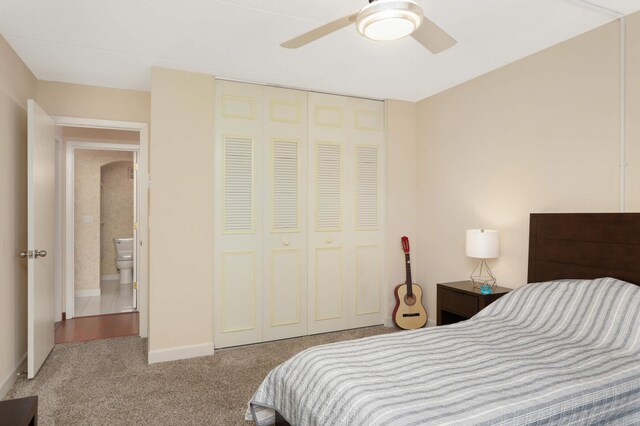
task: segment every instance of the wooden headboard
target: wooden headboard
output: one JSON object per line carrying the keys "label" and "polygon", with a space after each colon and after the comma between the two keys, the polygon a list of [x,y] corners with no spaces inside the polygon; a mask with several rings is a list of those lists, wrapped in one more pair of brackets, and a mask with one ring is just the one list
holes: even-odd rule
{"label": "wooden headboard", "polygon": [[591,279],[603,277],[612,277],[635,284],[640,285],[640,213],[568,213],[564,214],[530,214],[528,282],[539,282],[557,279]]}

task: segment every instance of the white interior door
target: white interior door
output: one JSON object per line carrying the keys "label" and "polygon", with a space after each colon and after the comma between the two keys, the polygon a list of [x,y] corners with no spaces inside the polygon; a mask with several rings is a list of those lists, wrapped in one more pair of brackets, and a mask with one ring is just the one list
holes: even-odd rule
{"label": "white interior door", "polygon": [[309,151],[309,228],[308,247],[309,253],[308,276],[309,287],[308,310],[308,326],[309,334],[328,332],[348,328],[348,302],[352,287],[352,268],[351,255],[352,249],[346,229],[349,223],[348,202],[351,191],[350,182],[345,176],[346,168],[351,164],[346,156],[349,154],[346,127],[348,116],[348,98],[344,97],[317,93],[309,93],[309,126],[308,131]]}
{"label": "white interior door", "polygon": [[215,223],[214,232],[214,324],[215,344],[217,348],[253,343],[262,341],[262,312],[263,302],[262,261],[262,198],[261,189],[262,158],[264,146],[262,115],[262,90],[260,86],[223,81],[216,81],[216,132],[214,150],[215,171],[214,214]]}
{"label": "white interior door", "polygon": [[306,192],[307,178],[307,92],[277,88],[263,87],[263,92],[265,156],[262,160],[265,164],[262,182],[263,196],[263,285],[265,290],[263,300],[263,341],[307,335],[307,201]]}
{"label": "white interior door", "polygon": [[307,335],[307,199],[306,195],[307,131],[307,92],[224,81],[217,81],[216,86],[216,176],[215,207],[216,227],[214,268],[217,272],[214,281],[216,348]]}
{"label": "white interior door", "polygon": [[383,257],[383,225],[384,185],[384,115],[383,102],[310,92],[309,97],[309,265],[309,319],[308,328],[310,334],[374,325],[382,323],[384,261]]}
{"label": "white interior door", "polygon": [[375,325],[383,323],[383,308],[386,304],[382,288],[388,288],[387,283],[383,283],[384,272],[383,249],[383,210],[385,190],[384,171],[384,109],[382,102],[362,99],[350,98],[347,104],[351,119],[347,128],[347,138],[350,142],[349,153],[351,164],[348,180],[352,182],[349,219],[350,241],[353,246],[352,258],[353,272],[353,284],[349,306],[349,317],[348,322],[350,328]]}
{"label": "white interior door", "polygon": [[132,305],[133,309],[138,310],[138,272],[139,246],[138,229],[139,225],[138,204],[139,201],[138,196],[138,152],[133,152],[133,221],[134,225],[133,234],[133,285],[132,298],[133,296]]}
{"label": "white interior door", "polygon": [[55,123],[33,100],[28,100],[28,189],[28,246],[25,254],[28,262],[28,378],[34,378],[54,346],[54,288],[55,201]]}

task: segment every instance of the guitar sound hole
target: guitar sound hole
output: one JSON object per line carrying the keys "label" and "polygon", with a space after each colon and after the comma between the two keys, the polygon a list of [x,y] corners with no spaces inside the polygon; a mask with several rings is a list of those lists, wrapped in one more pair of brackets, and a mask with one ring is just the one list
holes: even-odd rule
{"label": "guitar sound hole", "polygon": [[416,302],[416,298],[415,295],[405,295],[404,300],[405,304],[409,306],[413,306]]}

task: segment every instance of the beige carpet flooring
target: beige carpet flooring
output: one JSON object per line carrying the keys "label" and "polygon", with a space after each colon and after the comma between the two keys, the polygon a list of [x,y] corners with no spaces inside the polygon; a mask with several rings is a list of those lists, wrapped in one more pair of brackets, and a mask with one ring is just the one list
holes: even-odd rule
{"label": "beige carpet flooring", "polygon": [[8,394],[7,399],[33,395],[39,395],[39,425],[175,425],[188,424],[211,425],[251,425],[244,418],[246,404],[265,376],[271,369],[300,351],[312,346],[391,332],[396,329],[379,326],[285,340],[236,348],[217,350],[213,356],[150,365],[146,365],[146,340],[136,337],[128,337],[79,343],[57,345],[35,379],[29,381],[22,375]]}

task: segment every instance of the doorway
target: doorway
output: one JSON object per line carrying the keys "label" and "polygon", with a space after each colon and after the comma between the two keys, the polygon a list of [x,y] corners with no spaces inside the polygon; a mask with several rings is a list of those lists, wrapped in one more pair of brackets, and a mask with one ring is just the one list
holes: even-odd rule
{"label": "doorway", "polygon": [[67,142],[67,149],[73,157],[73,165],[67,165],[67,180],[72,180],[73,190],[67,196],[73,196],[73,248],[74,268],[73,275],[74,317],[81,317],[135,311],[137,307],[137,298],[133,291],[138,282],[134,272],[136,258],[134,228],[138,220],[135,216],[137,200],[134,194],[137,145],[124,145],[119,149],[108,149],[101,143],[74,141]]}
{"label": "doorway", "polygon": [[[137,307],[137,261],[138,257],[136,228],[138,223],[137,210],[138,200],[135,193],[137,166],[138,141],[130,140],[137,136],[106,130],[82,129],[73,133],[83,135],[99,135],[102,139],[117,143],[108,143],[76,138],[66,140],[66,160],[65,168],[67,209],[65,213],[66,223],[65,256],[68,267],[66,271],[67,283],[67,318],[90,316],[136,311]],[[65,129],[62,133],[71,133]]]}
{"label": "doorway", "polygon": [[[116,314],[128,316],[135,319],[135,326],[127,327],[143,337],[147,336],[147,237],[147,206],[148,194],[147,153],[148,124],[62,117],[52,117],[64,139],[63,157],[60,166],[63,172],[62,218],[58,226],[62,231],[61,281],[62,307],[65,317],[62,325],[71,326],[73,321],[81,321],[97,315],[109,322],[108,316]],[[121,253],[116,250],[116,242],[123,243]]]}

